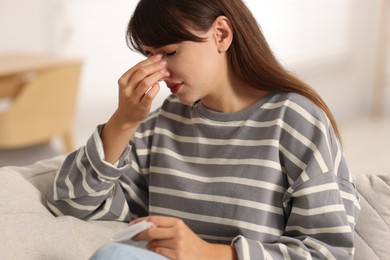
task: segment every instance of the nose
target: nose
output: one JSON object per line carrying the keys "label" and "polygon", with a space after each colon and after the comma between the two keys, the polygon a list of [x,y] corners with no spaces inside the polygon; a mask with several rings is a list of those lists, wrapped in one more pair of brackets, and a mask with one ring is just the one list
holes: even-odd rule
{"label": "nose", "polygon": [[161,71],[161,72],[164,76],[163,80],[166,82],[169,78],[171,75],[171,71],[169,69],[168,63],[165,59],[162,61],[164,66],[163,67]]}

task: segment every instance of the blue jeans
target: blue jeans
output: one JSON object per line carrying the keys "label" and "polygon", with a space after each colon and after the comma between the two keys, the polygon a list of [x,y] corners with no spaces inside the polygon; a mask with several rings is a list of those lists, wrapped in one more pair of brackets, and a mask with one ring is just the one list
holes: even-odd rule
{"label": "blue jeans", "polygon": [[130,245],[117,243],[112,243],[114,244],[109,244],[102,247],[98,249],[90,259],[91,260],[106,260],[110,259],[121,260],[146,260],[144,259],[153,260],[168,260],[163,256],[148,250]]}

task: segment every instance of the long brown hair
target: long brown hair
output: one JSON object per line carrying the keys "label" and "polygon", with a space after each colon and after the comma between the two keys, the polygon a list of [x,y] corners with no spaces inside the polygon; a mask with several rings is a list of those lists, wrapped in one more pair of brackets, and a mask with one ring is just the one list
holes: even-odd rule
{"label": "long brown hair", "polygon": [[325,112],[332,125],[337,137],[341,142],[341,137],[334,117],[325,102],[314,89],[288,71],[278,62],[266,40],[254,16],[242,0],[140,0],[132,16],[127,29],[126,37],[129,48],[145,54],[142,46],[148,46],[157,48],[167,45],[187,41],[201,42],[205,40],[193,34],[190,29],[207,33],[218,16],[225,16],[230,20],[233,31],[233,42],[228,51],[229,67],[238,77],[252,86],[266,91],[281,92],[292,92],[300,94],[310,99]]}

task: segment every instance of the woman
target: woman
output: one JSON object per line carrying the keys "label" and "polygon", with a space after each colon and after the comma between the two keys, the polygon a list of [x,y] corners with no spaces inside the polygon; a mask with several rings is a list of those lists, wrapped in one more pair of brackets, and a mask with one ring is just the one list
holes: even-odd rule
{"label": "woman", "polygon": [[[128,26],[127,37],[130,47],[149,57],[124,73],[119,80],[119,107],[105,125],[99,126],[86,145],[68,156],[58,174],[52,191],[49,195],[49,206],[56,214],[71,214],[83,219],[107,219],[136,222],[147,220],[156,226],[138,234],[134,239],[148,241],[146,248],[158,254],[115,244],[97,253],[97,257],[115,251],[126,256],[148,254],[147,259],[246,259],[307,259],[352,259],[354,250],[353,231],[359,209],[355,188],[340,147],[340,138],[334,118],[326,105],[314,90],[285,70],[274,57],[252,14],[241,0],[140,0]],[[157,111],[150,113],[152,101],[159,91],[159,81],[165,81],[172,94]]]}

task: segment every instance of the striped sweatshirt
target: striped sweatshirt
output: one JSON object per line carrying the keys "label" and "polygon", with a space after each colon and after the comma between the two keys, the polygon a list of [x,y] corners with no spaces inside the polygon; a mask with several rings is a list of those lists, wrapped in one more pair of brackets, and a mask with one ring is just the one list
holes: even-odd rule
{"label": "striped sweatshirt", "polygon": [[118,161],[114,164],[105,163],[103,147],[100,135],[103,126],[99,126],[84,146],[67,157],[57,175],[48,197],[48,206],[57,215],[72,215],[85,220],[116,220],[128,222],[137,217],[151,215],[173,216],[181,219],[199,236],[209,242],[234,245],[239,259],[352,259],[354,251],[354,228],[360,208],[356,190],[339,143],[325,113],[310,100],[294,93],[272,93],[242,111],[231,113],[221,113],[210,110],[200,102],[190,105],[181,104],[175,96],[169,96],[158,110],[151,113],[140,126]]}

